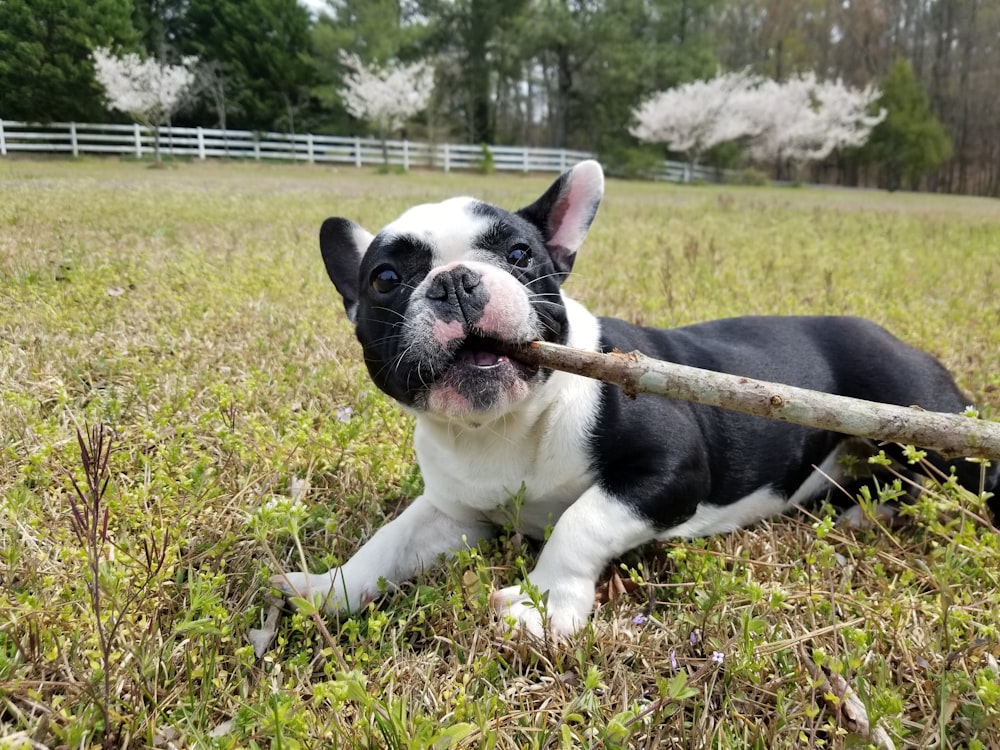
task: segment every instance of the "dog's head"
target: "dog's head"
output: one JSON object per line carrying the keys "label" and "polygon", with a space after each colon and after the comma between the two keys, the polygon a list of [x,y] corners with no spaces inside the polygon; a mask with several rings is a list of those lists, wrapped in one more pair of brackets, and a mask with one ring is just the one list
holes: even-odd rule
{"label": "dog's head", "polygon": [[467,197],[412,207],[374,236],[345,218],[327,218],[320,231],[320,247],[327,272],[340,294],[363,348],[365,361],[376,385],[407,407],[446,418],[474,421],[502,415],[529,396],[551,373],[521,363],[510,353],[517,345],[537,340],[565,343],[568,322],[560,286],[571,270],[577,252],[596,213],[603,194],[603,176],[599,163],[587,160],[562,175],[536,202],[513,213]]}

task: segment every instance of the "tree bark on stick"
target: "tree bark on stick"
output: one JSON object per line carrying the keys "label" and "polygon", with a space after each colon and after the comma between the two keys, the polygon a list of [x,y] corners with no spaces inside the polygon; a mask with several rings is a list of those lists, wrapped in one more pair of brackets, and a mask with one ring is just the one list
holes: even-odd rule
{"label": "tree bark on stick", "polygon": [[612,383],[622,388],[627,395],[650,393],[738,411],[753,415],[851,435],[934,450],[945,458],[970,457],[1000,460],[1000,424],[959,415],[924,411],[916,407],[905,407],[845,397],[652,359],[638,352],[607,354],[576,349],[537,340],[518,350],[515,358],[525,363],[568,372]]}

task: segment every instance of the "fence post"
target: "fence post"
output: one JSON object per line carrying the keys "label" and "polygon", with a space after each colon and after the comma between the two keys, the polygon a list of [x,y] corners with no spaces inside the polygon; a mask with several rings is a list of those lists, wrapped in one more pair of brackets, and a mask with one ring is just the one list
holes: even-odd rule
{"label": "fence post", "polygon": [[403,169],[408,172],[410,168],[409,159],[409,149],[408,140],[403,140]]}
{"label": "fence post", "polygon": [[253,137],[254,139],[253,143],[254,145],[254,156],[255,160],[260,161],[260,141],[258,135],[255,133]]}
{"label": "fence post", "polygon": [[307,160],[309,164],[314,164],[314,144],[312,132],[307,135]]}
{"label": "fence post", "polygon": [[0,118],[0,156],[6,156],[7,154],[6,142],[5,135],[2,118]]}
{"label": "fence post", "polygon": [[529,172],[529,156],[528,147],[524,145],[522,153],[523,172]]}
{"label": "fence post", "polygon": [[450,170],[450,153],[449,144],[446,142],[443,147],[444,149],[444,172],[449,174]]}
{"label": "fence post", "polygon": [[560,149],[560,172],[565,172],[567,168],[567,157],[565,149]]}
{"label": "fence post", "polygon": [[138,123],[134,123],[134,129],[133,127],[135,146],[135,154],[137,159],[141,159],[142,155],[142,145],[141,140],[140,127]]}
{"label": "fence post", "polygon": [[198,156],[199,160],[206,160],[204,137],[203,130],[200,126],[197,129],[197,142]]}
{"label": "fence post", "polygon": [[70,139],[72,156],[75,158],[79,157],[76,123],[71,121],[70,126]]}
{"label": "fence post", "polygon": [[356,136],[354,140],[355,168],[362,168],[362,163],[361,146],[360,137]]}

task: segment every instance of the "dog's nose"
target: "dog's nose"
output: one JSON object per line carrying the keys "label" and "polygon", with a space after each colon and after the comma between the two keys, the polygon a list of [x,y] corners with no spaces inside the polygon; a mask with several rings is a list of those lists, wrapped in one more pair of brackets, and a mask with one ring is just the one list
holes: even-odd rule
{"label": "dog's nose", "polygon": [[463,317],[469,323],[475,322],[481,316],[487,300],[481,282],[481,275],[474,270],[464,266],[457,266],[439,272],[434,277],[426,293],[426,297],[433,301],[437,315],[441,318],[447,320]]}
{"label": "dog's nose", "polygon": [[480,285],[481,277],[477,272],[464,266],[458,266],[440,272],[434,277],[426,295],[431,299],[440,300],[446,299],[453,295],[458,296],[467,295],[473,292]]}

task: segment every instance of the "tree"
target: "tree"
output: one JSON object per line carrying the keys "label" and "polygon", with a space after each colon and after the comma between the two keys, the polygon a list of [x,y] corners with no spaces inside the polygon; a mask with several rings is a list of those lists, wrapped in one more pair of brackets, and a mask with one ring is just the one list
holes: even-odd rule
{"label": "tree", "polygon": [[203,97],[208,100],[216,115],[216,126],[225,131],[227,127],[227,117],[232,108],[228,103],[232,90],[225,73],[224,65],[218,61],[212,60],[199,63],[195,69],[194,94]]}
{"label": "tree", "polygon": [[[439,88],[445,98],[444,107],[468,123],[470,135],[475,132],[472,100],[480,102],[477,110],[497,143],[520,143],[600,150],[603,156],[621,160],[635,145],[627,133],[633,106],[646,94],[711,72],[716,68],[709,37],[711,17],[720,0],[507,0],[488,7],[499,18],[491,25],[483,14],[467,19],[464,14],[475,10],[471,1],[417,0],[431,32],[429,39],[439,60]],[[488,39],[484,44],[470,43],[469,34]]]}
{"label": "tree", "polygon": [[691,162],[696,163],[700,154],[716,145],[746,139],[751,158],[781,166],[787,162],[799,166],[804,162],[824,159],[837,148],[861,146],[871,130],[885,115],[884,111],[874,115],[869,112],[879,93],[875,88],[856,89],[837,81],[819,82],[813,73],[794,76],[784,82],[763,79],[745,71],[720,75],[708,81],[696,81],[656,94],[635,110],[636,125],[630,132],[641,141],[666,143],[671,150],[686,154]]}
{"label": "tree", "polygon": [[931,112],[927,95],[918,82],[909,63],[904,58],[898,58],[883,82],[879,105],[887,111],[887,117],[873,130],[871,138],[862,153],[862,158],[875,164],[879,171],[879,182],[890,190],[894,190],[905,184],[916,190],[921,178],[935,169],[951,156],[951,143],[941,123]]}
{"label": "tree", "polygon": [[705,81],[695,81],[655,94],[634,110],[634,116],[637,123],[630,131],[639,140],[650,143],[665,143],[670,150],[685,154],[691,164],[697,164],[700,154],[718,144],[758,134],[762,127],[758,119],[752,117],[756,112],[757,90],[763,81],[745,71],[720,75]]}
{"label": "tree", "polygon": [[304,56],[309,47],[309,30],[311,23],[309,12],[295,0],[188,0],[178,37],[182,54],[195,56],[199,59],[217,61],[229,95],[226,104],[230,122],[237,127],[256,129],[281,129],[295,133],[298,115],[308,107],[313,70]]}
{"label": "tree", "polygon": [[100,103],[100,88],[95,79],[90,54],[93,45],[132,45],[137,39],[131,20],[132,6],[130,0],[1,0],[0,5],[0,117],[30,121],[88,121],[100,119],[104,111]]}
{"label": "tree", "polygon": [[418,41],[422,27],[415,24],[407,24],[401,0],[327,0],[326,6],[314,26],[313,33],[321,32],[324,37],[324,46],[348,51],[357,55],[365,62],[385,64],[394,59],[405,59],[415,54],[414,44]]}
{"label": "tree", "polygon": [[[714,0],[659,0],[643,2],[632,0],[537,0],[529,5],[519,22],[497,38],[498,59],[508,61],[509,70],[522,76],[508,81],[509,98],[518,101],[525,88],[525,77],[536,95],[525,115],[530,124],[530,116],[544,115],[549,145],[600,150],[617,154],[628,141],[626,134],[635,102],[651,91],[711,73],[716,68],[706,37],[701,33]],[[497,99],[499,107],[504,91],[499,91]]]}
{"label": "tree", "polygon": [[756,161],[775,164],[780,173],[786,162],[792,165],[798,178],[798,170],[804,162],[823,160],[838,148],[859,147],[865,143],[874,127],[886,116],[885,109],[871,115],[871,109],[881,93],[874,86],[861,89],[848,86],[839,81],[818,81],[813,72],[794,76],[781,83],[769,80],[758,83],[752,95],[739,100],[746,119],[754,123],[755,136],[750,140],[749,155]]}
{"label": "tree", "polygon": [[[935,168],[921,173],[929,175],[932,189],[1000,196],[1000,98],[994,94],[1000,89],[1000,4],[994,0],[724,0],[715,22],[720,62],[729,69],[746,66],[782,81],[795,71],[815,70],[822,79],[839,78],[854,86],[864,86],[889,74],[896,56],[903,56],[911,66],[916,80],[927,94],[930,111],[938,118],[955,151]],[[883,169],[881,180],[891,176]],[[897,174],[896,182],[907,179]]]}
{"label": "tree", "polygon": [[393,65],[382,68],[374,64],[366,67],[356,55],[344,52],[341,56],[341,62],[349,72],[345,75],[342,93],[346,108],[354,117],[369,122],[375,127],[382,142],[384,164],[388,168],[388,155],[386,141],[389,133],[400,128],[407,119],[424,110],[427,106],[434,87],[433,68],[422,61],[408,65]]}
{"label": "tree", "polygon": [[528,4],[528,0],[415,0],[416,11],[427,20],[426,50],[438,58],[452,63],[443,67],[442,74],[448,81],[443,81],[445,89],[454,92],[459,102],[459,109],[466,124],[467,139],[477,143],[496,143],[496,108],[494,98],[499,76],[498,61],[503,57],[504,49],[498,49],[498,42],[515,25]]}
{"label": "tree", "polygon": [[364,63],[384,65],[394,60],[404,62],[418,59],[424,55],[418,47],[427,24],[409,23],[399,0],[328,0],[325,8],[310,30],[310,48],[307,59],[313,73],[312,95],[320,107],[324,108],[322,127],[333,132],[344,132],[353,125],[346,111],[341,94],[344,69],[339,57],[342,51],[353,53]]}
{"label": "tree", "polygon": [[182,37],[184,30],[184,17],[189,0],[132,0],[134,8],[133,15],[133,23],[141,40],[142,47],[148,55],[160,60],[174,63],[178,62],[181,55]]}
{"label": "tree", "polygon": [[98,48],[92,54],[96,76],[105,90],[108,106],[128,114],[141,123],[151,128],[154,133],[154,153],[157,164],[161,161],[159,127],[168,123],[172,115],[182,103],[184,95],[194,81],[195,75],[192,69],[197,61],[192,57],[184,59],[181,65],[170,65],[151,58],[144,59],[134,52],[116,58],[109,50]]}

